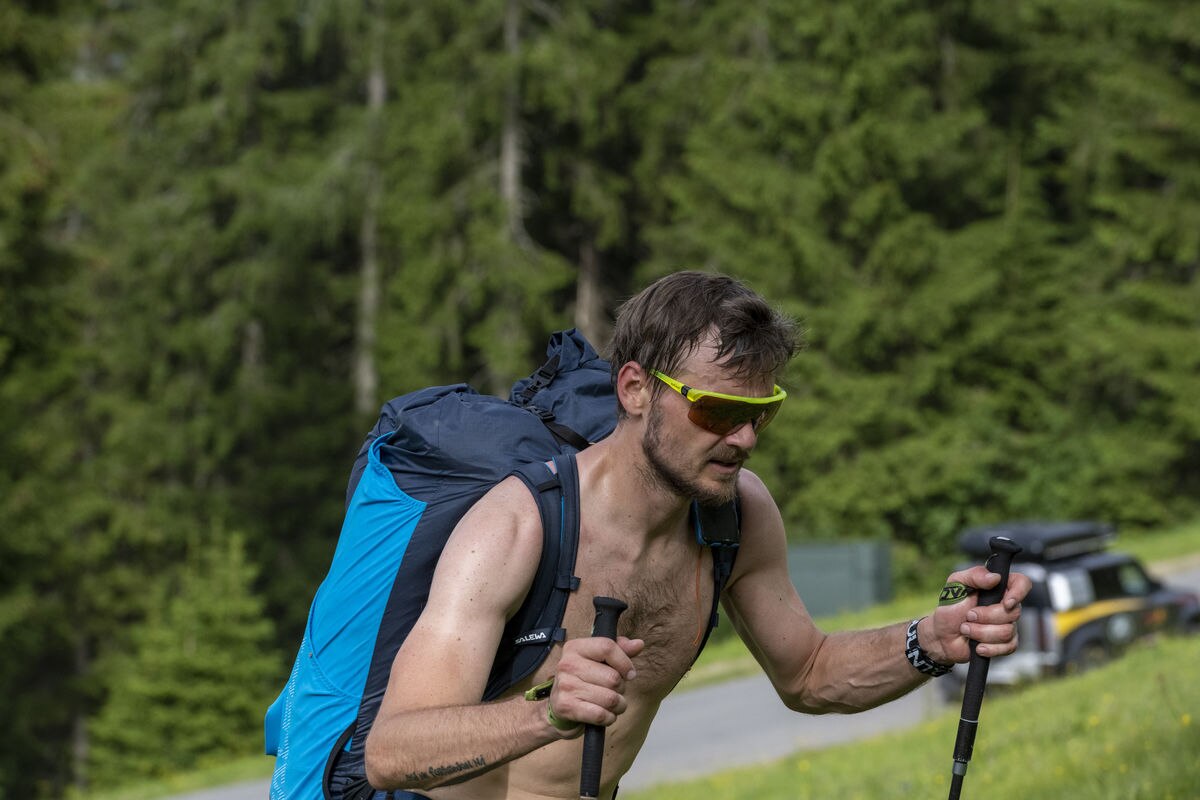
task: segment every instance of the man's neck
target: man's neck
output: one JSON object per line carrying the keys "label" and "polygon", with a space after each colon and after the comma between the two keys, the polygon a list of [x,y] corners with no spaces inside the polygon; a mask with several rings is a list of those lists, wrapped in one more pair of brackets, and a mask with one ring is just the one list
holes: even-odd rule
{"label": "man's neck", "polygon": [[648,476],[651,468],[642,449],[640,433],[618,425],[617,430],[604,440],[579,453],[577,460],[580,469],[581,491],[606,520],[624,530],[641,535],[646,539],[675,535],[691,507],[691,499],[679,496],[665,487],[654,482]]}

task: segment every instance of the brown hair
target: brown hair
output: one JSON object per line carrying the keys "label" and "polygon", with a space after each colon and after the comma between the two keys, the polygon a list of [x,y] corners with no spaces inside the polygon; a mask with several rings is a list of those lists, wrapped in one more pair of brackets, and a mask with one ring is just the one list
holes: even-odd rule
{"label": "brown hair", "polygon": [[718,359],[724,360],[738,377],[775,376],[800,348],[800,335],[795,321],[774,309],[761,297],[741,282],[727,276],[696,271],[681,271],[660,279],[624,303],[619,309],[609,352],[614,386],[618,371],[626,362],[633,361],[645,368],[672,374],[704,341],[712,331],[716,331]]}

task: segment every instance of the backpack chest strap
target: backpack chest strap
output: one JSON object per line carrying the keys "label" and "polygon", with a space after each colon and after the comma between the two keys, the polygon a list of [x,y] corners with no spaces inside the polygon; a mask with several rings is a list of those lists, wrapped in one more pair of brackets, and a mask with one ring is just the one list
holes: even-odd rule
{"label": "backpack chest strap", "polygon": [[707,507],[693,502],[692,515],[698,541],[710,547],[713,560],[713,598],[709,624],[695,658],[702,652],[712,632],[718,626],[721,595],[732,573],[740,544],[740,500],[736,498],[730,502],[717,507]]}

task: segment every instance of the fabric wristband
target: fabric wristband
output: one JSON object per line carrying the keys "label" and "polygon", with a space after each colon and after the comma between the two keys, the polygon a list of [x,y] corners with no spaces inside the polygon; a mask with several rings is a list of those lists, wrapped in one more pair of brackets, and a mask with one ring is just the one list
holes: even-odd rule
{"label": "fabric wristband", "polygon": [[560,731],[567,732],[576,730],[581,727],[581,723],[569,720],[563,720],[556,716],[551,703],[547,699],[547,720],[553,727]]}
{"label": "fabric wristband", "polygon": [[948,673],[953,669],[953,665],[945,665],[934,661],[924,649],[920,647],[918,640],[917,627],[922,618],[912,620],[907,630],[905,648],[905,655],[912,667],[924,674],[934,677],[939,677]]}
{"label": "fabric wristband", "polygon": [[569,720],[564,720],[556,716],[549,699],[554,680],[553,676],[550,679],[525,691],[524,696],[527,701],[538,701],[543,699],[547,700],[547,709],[546,713],[548,722],[559,731],[568,732],[578,729],[582,724]]}

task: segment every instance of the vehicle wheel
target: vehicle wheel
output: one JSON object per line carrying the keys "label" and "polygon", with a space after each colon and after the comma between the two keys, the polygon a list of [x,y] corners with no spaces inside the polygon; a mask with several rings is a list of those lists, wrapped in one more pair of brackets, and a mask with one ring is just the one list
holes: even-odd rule
{"label": "vehicle wheel", "polygon": [[1067,674],[1080,674],[1096,668],[1104,664],[1111,658],[1107,648],[1101,642],[1091,642],[1084,645],[1075,654],[1067,664]]}

